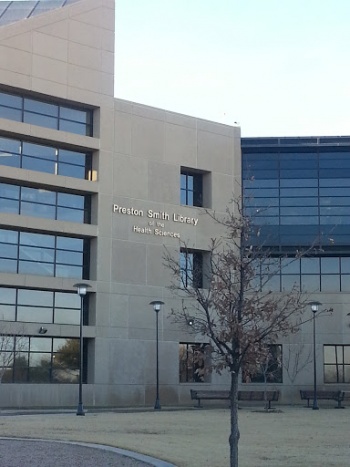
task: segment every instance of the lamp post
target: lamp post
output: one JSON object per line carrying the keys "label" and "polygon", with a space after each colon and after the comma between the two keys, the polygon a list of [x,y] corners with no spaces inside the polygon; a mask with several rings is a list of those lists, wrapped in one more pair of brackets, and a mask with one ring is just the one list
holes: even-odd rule
{"label": "lamp post", "polygon": [[79,341],[80,346],[79,357],[79,398],[77,410],[76,415],[81,416],[86,416],[83,408],[82,395],[83,371],[83,322],[84,298],[90,285],[85,283],[78,283],[73,286],[77,288],[77,292],[81,299],[80,316],[80,330],[79,335],[80,343]]}
{"label": "lamp post", "polygon": [[317,399],[317,383],[316,362],[316,314],[318,311],[321,304],[320,302],[316,301],[312,302],[308,304],[311,306],[311,310],[313,314],[313,357],[314,389],[313,405],[312,408],[314,410],[319,410]]}
{"label": "lamp post", "polygon": [[157,300],[150,302],[150,305],[152,305],[154,310],[156,313],[156,398],[154,408],[154,410],[160,410],[161,408],[159,398],[159,335],[158,328],[159,330],[158,323],[159,312],[160,310],[162,305],[164,305],[164,302]]}

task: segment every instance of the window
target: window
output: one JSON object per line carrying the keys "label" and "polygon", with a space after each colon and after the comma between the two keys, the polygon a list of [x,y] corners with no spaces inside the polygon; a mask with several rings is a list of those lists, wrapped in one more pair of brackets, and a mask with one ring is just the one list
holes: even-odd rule
{"label": "window", "polygon": [[88,223],[90,219],[90,196],[85,196],[58,192],[35,188],[23,187],[15,185],[0,183],[0,212],[11,213],[60,220],[82,223]]}
{"label": "window", "polygon": [[[4,335],[0,336],[4,343],[3,349],[0,354],[0,381],[3,383],[54,383],[58,384],[71,383],[78,383],[79,375],[79,339],[71,338],[55,338],[33,337],[18,335]],[[84,373],[83,377],[84,383],[86,380],[86,376]],[[84,344],[84,352],[86,357],[86,349]]]}
{"label": "window", "polygon": [[64,237],[52,235],[25,232],[21,232],[10,230],[0,229],[0,271],[5,272],[71,278],[81,278],[88,279],[88,256],[89,240],[80,238]]}
{"label": "window", "polygon": [[242,383],[283,383],[282,358],[282,346],[275,344],[268,346],[268,353],[262,362],[256,361],[243,367],[242,376]]}
{"label": "window", "polygon": [[203,174],[199,173],[182,170],[181,173],[181,193],[180,202],[184,205],[202,207],[203,205]]}
{"label": "window", "polygon": [[201,383],[204,382],[208,382],[208,377],[205,370],[208,357],[209,348],[209,344],[197,343],[179,343],[179,379],[180,383],[195,382]]}
{"label": "window", "polygon": [[324,345],[324,383],[350,383],[350,345]]}
{"label": "window", "polygon": [[0,92],[0,117],[21,122],[28,123],[58,130],[70,132],[76,134],[92,136],[92,110],[77,108],[73,106],[53,103],[27,97],[20,95],[4,92]]}
{"label": "window", "polygon": [[193,250],[181,249],[180,254],[180,265],[181,285],[184,287],[188,287],[199,288],[203,287],[203,252],[197,252]]}
{"label": "window", "polygon": [[59,175],[72,177],[82,179],[91,179],[92,165],[92,158],[91,154],[74,151],[17,140],[8,138],[0,137],[0,164],[7,166],[21,168]]}
{"label": "window", "polygon": [[[77,293],[52,291],[46,290],[37,290],[17,288],[0,287],[0,320],[5,321],[13,321],[37,323],[45,323],[80,325],[80,313],[81,303],[80,298]],[[87,315],[89,294],[83,302],[84,308],[84,324],[88,325]]]}

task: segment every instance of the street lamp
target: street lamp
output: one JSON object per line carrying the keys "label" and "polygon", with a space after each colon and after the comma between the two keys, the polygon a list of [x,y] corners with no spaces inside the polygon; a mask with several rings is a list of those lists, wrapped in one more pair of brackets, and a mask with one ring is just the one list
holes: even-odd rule
{"label": "street lamp", "polygon": [[156,398],[154,408],[156,410],[160,410],[161,408],[159,398],[159,341],[158,322],[159,312],[161,308],[162,305],[164,305],[164,302],[157,300],[150,302],[150,305],[152,305],[154,310],[156,313]]}
{"label": "street lamp", "polygon": [[79,400],[76,415],[80,416],[84,416],[85,414],[83,407],[82,396],[83,371],[83,311],[84,309],[83,304],[84,298],[87,292],[87,288],[92,287],[88,284],[84,283],[78,283],[73,286],[77,288],[77,292],[81,299],[80,316],[80,330],[79,337],[80,341],[79,362]]}
{"label": "street lamp", "polygon": [[311,305],[311,310],[313,314],[313,359],[314,381],[314,391],[313,404],[312,409],[315,410],[319,410],[318,404],[317,401],[317,388],[316,367],[316,314],[319,310],[319,306],[323,304],[317,301],[314,301],[309,303],[310,307]]}

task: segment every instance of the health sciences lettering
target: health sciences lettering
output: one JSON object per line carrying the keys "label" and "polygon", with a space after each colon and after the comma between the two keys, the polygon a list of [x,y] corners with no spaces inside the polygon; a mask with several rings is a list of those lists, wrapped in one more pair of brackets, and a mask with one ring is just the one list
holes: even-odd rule
{"label": "health sciences lettering", "polygon": [[153,229],[152,229],[148,227],[141,227],[134,225],[133,228],[133,232],[141,234],[151,235],[152,234],[158,236],[169,237],[176,238],[180,238],[180,233],[169,231],[165,231],[157,228]]}

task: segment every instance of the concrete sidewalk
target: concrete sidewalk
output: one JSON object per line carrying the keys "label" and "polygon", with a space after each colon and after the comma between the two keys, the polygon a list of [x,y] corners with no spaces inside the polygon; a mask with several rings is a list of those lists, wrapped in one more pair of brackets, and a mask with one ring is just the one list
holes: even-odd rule
{"label": "concrete sidewalk", "polygon": [[[176,410],[170,411],[163,407],[162,411],[136,411],[88,412],[85,417],[77,417],[73,412],[18,415],[10,411],[0,412],[0,436],[83,442],[101,444],[129,450],[157,458],[181,467],[224,467],[229,465],[229,409]],[[349,409],[335,410],[333,406],[321,407],[319,411],[314,411],[300,407],[280,407],[274,412],[266,413],[258,409],[246,408],[239,411],[239,422],[241,434],[240,445],[240,467],[345,467],[350,466]],[[100,467],[109,464],[97,463]],[[40,465],[57,465],[42,463]],[[10,467],[11,464],[0,464]]]}
{"label": "concrete sidewalk", "polygon": [[121,449],[96,444],[32,439],[20,438],[0,438],[0,465],[8,467],[22,467],[28,465],[32,467],[52,466],[59,467],[95,467],[97,466],[110,467],[118,465],[118,467],[174,467],[173,465],[144,455]]}

